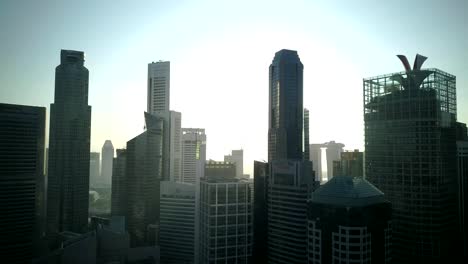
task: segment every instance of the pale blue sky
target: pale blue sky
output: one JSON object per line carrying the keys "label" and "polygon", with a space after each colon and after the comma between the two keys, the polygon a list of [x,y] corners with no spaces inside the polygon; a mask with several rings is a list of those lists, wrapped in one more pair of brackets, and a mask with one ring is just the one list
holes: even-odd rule
{"label": "pale blue sky", "polygon": [[375,1],[371,0],[355,1],[252,1],[46,1],[0,0],[0,102],[44,106],[48,108],[53,101],[55,68],[59,63],[60,48],[86,51],[86,67],[90,70],[89,102],[92,107],[92,150],[99,151],[105,139],[111,139],[117,148],[124,147],[127,141],[143,131],[143,113],[146,109],[146,86],[147,64],[152,61],[171,60],[171,109],[182,112],[182,126],[206,128],[208,158],[220,159],[232,149],[244,148],[246,171],[251,174],[252,160],[267,159],[268,89],[268,67],[276,51],[284,48],[297,50],[304,65],[304,105],[311,111],[310,134],[312,143],[334,140],[345,143],[347,149],[362,148],[363,142],[362,99],[362,78],[404,70],[395,54],[406,54],[411,62],[417,52],[429,58],[424,66],[438,68],[457,76],[458,120],[468,123],[468,0],[436,1]]}

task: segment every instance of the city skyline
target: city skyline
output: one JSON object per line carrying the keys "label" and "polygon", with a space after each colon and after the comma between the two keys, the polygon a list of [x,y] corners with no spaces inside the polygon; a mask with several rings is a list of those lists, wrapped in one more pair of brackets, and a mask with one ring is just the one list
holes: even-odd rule
{"label": "city skyline", "polygon": [[[0,90],[0,96],[3,102],[47,107],[47,120],[51,120],[49,104],[53,101],[54,76],[53,69],[58,63],[57,52],[61,49],[83,50],[86,54],[86,66],[90,70],[89,103],[93,107],[91,131],[91,151],[98,151],[106,139],[112,140],[116,148],[123,148],[127,140],[143,132],[144,121],[141,112],[146,110],[147,64],[153,61],[166,60],[171,62],[171,109],[183,113],[182,127],[204,127],[209,137],[207,144],[207,158],[219,160],[232,149],[244,149],[245,173],[252,175],[253,160],[266,160],[267,103],[258,99],[268,95],[268,86],[264,65],[271,63],[271,54],[283,48],[299,51],[304,66],[304,105],[310,109],[310,143],[333,141],[346,143],[346,149],[363,149],[362,90],[362,79],[385,72],[397,72],[402,68],[392,54],[406,54],[410,56],[419,53],[429,57],[426,66],[440,68],[457,76],[458,118],[462,122],[468,119],[468,108],[463,103],[468,101],[466,68],[468,39],[463,13],[468,7],[466,1],[452,1],[441,3],[430,1],[408,3],[401,1],[390,1],[384,4],[365,1],[358,6],[343,2],[332,1],[326,4],[294,2],[279,6],[276,2],[239,3],[191,2],[178,5],[151,1],[151,3],[110,5],[106,2],[74,4],[66,3],[0,3],[0,28],[10,37],[0,44],[0,54],[4,60],[0,72],[0,78],[5,88]],[[431,21],[431,31],[423,30],[429,26],[426,21]],[[285,20],[276,18],[287,13]],[[436,17],[431,10],[438,10]],[[237,18],[242,11],[243,19]],[[29,75],[17,74],[26,71]],[[26,41],[32,37],[37,41]]]}

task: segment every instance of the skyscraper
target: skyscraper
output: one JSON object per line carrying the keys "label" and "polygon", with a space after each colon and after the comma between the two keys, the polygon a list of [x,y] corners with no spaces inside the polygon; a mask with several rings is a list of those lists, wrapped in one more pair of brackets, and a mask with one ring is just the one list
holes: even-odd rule
{"label": "skyscraper", "polygon": [[44,179],[45,121],[46,108],[40,107],[6,104],[0,103],[0,212],[0,255],[3,261],[10,263],[29,263],[33,256],[33,243],[37,244],[40,237],[44,231],[45,200]]}
{"label": "skyscraper", "polygon": [[322,148],[324,148],[324,144],[310,144],[310,160],[312,161],[313,167],[317,180],[321,182],[327,179],[322,175]]}
{"label": "skyscraper", "polygon": [[243,179],[240,180],[235,178],[235,165],[227,162],[215,162],[211,161],[206,164],[205,175],[200,182],[200,237],[199,244],[200,248],[199,263],[248,263],[251,255],[252,245],[252,203],[251,190],[252,186],[251,181]]}
{"label": "skyscraper", "polygon": [[335,161],[339,161],[341,157],[341,152],[343,152],[343,150],[344,144],[335,142],[336,141],[331,141],[324,144],[326,148],[327,169],[327,180],[330,180],[333,176],[334,175],[333,168],[333,162]]}
{"label": "skyscraper", "polygon": [[112,144],[111,140],[106,140],[104,144],[103,145],[101,153],[102,153],[101,168],[101,182],[104,186],[108,187],[111,185],[112,179],[112,166],[114,155],[114,148]]}
{"label": "skyscraper", "polygon": [[268,143],[268,161],[284,159],[292,159],[301,160],[303,157],[303,78],[303,66],[296,51],[288,50],[283,49],[277,52],[269,69],[269,120]]}
{"label": "skyscraper", "polygon": [[88,104],[88,71],[84,66],[84,53],[80,51],[61,50],[61,64],[56,67],[55,84],[55,100],[51,105],[50,120],[47,201],[47,229],[50,234],[64,231],[81,232],[85,231],[88,221],[90,142],[91,108]]}
{"label": "skyscraper", "polygon": [[241,149],[239,150],[232,150],[231,154],[229,155],[225,155],[224,157],[224,161],[234,163],[236,168],[236,178],[243,178],[244,174],[243,173],[243,150]]}
{"label": "skyscraper", "polygon": [[343,176],[362,177],[364,176],[363,165],[363,152],[359,152],[359,150],[355,150],[353,151],[349,151],[341,152],[341,160],[334,161],[333,172],[333,176]]}
{"label": "skyscraper", "polygon": [[458,123],[457,140],[457,165],[458,179],[457,183],[458,187],[459,218],[461,239],[461,245],[463,253],[464,261],[467,262],[468,260],[468,136],[467,131],[466,124]]}
{"label": "skyscraper", "polygon": [[308,263],[312,264],[331,263],[391,263],[391,204],[385,198],[383,193],[363,178],[355,178],[348,176],[336,176],[316,190],[311,196],[308,208],[308,240],[307,244],[308,250]]}
{"label": "skyscraper", "polygon": [[182,182],[195,184],[197,180],[204,176],[204,169],[206,158],[206,138],[205,129],[195,128],[183,128],[182,131]]}
{"label": "skyscraper", "polygon": [[437,69],[420,69],[426,57],[417,54],[412,70],[405,56],[398,55],[405,67],[405,71],[369,78],[363,80],[364,96],[365,144],[365,170],[366,178],[384,193],[393,206],[393,232],[394,258],[396,263],[441,263],[448,259],[456,259],[459,254],[456,229],[458,221],[456,214],[457,210],[456,141],[456,77]]}
{"label": "skyscraper", "polygon": [[147,108],[147,112],[152,114],[158,112],[168,112],[170,105],[170,61],[159,61],[148,64],[148,85]]}
{"label": "skyscraper", "polygon": [[112,179],[112,183],[111,202],[111,216],[127,216],[127,188],[126,165],[126,149],[116,149],[117,156],[113,161]]}
{"label": "skyscraper", "polygon": [[91,152],[90,155],[90,185],[92,186],[97,184],[100,178],[100,153],[98,152]]}
{"label": "skyscraper", "polygon": [[181,117],[181,113],[174,111],[170,111],[170,180],[172,181],[181,182],[182,174],[182,140]]}

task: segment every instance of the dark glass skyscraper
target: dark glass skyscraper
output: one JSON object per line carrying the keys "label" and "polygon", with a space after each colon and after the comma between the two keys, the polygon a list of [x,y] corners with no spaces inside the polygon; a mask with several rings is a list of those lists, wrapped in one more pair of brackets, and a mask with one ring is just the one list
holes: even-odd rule
{"label": "dark glass skyscraper", "polygon": [[420,69],[425,57],[417,55],[413,70],[404,56],[400,56],[407,71],[364,79],[365,163],[366,178],[384,193],[393,206],[393,231],[394,259],[396,263],[441,263],[445,260],[457,258],[457,213],[456,190],[456,99],[455,76],[436,69]]}
{"label": "dark glass skyscraper", "polygon": [[80,51],[61,50],[61,64],[56,67],[55,86],[55,101],[51,104],[50,121],[48,175],[47,210],[47,228],[49,233],[53,233],[65,231],[82,232],[86,229],[88,220],[90,146],[91,108],[88,104],[88,80],[89,72],[84,66],[84,53]]}
{"label": "dark glass skyscraper", "polygon": [[269,120],[268,143],[268,160],[291,159],[301,160],[303,157],[303,101],[303,66],[296,51],[288,50],[283,49],[277,52],[269,69]]}

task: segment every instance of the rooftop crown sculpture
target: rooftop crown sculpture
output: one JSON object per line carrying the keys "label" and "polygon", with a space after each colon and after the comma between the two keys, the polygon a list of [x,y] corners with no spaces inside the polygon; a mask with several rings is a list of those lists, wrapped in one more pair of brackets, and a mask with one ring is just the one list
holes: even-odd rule
{"label": "rooftop crown sculpture", "polygon": [[421,70],[421,67],[427,58],[427,57],[417,54],[413,66],[412,70],[411,67],[406,56],[402,55],[396,55],[401,61],[405,67],[407,78],[404,78],[402,74],[396,74],[391,77],[392,80],[396,81],[402,85],[405,90],[410,89],[418,89],[426,78],[434,71],[425,70]]}

